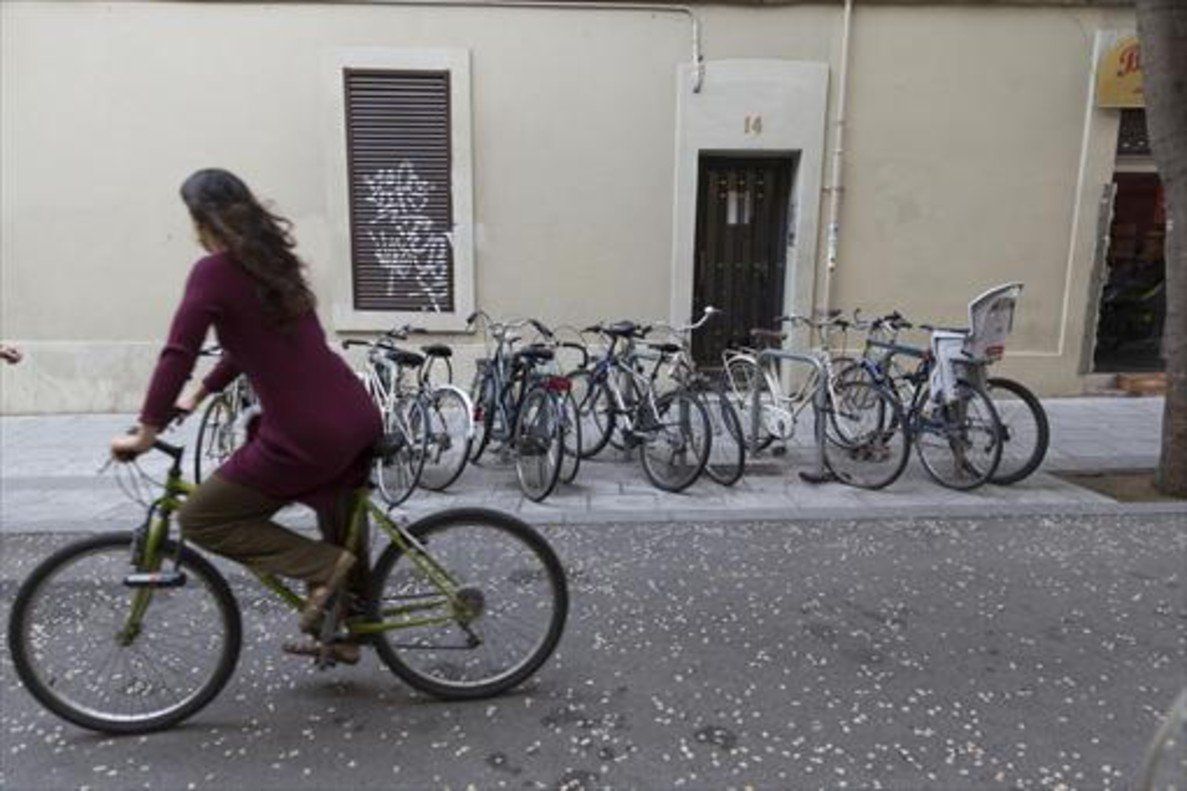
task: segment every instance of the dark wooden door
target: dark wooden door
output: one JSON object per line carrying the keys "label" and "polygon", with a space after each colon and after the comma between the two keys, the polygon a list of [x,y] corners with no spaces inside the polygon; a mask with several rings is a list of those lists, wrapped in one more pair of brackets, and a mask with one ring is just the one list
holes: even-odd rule
{"label": "dark wooden door", "polygon": [[747,343],[751,327],[770,327],[774,318],[782,313],[788,239],[789,203],[793,173],[793,159],[780,157],[701,156],[699,167],[693,316],[697,317],[708,304],[726,311],[693,336],[693,353],[702,367],[717,368],[721,365],[721,351],[731,344]]}

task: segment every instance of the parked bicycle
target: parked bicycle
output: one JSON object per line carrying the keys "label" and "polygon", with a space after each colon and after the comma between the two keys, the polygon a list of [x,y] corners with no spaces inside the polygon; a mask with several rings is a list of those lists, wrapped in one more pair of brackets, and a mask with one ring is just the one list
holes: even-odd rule
{"label": "parked bicycle", "polygon": [[[70,543],[41,562],[20,586],[11,610],[7,638],[17,675],[35,698],[53,713],[84,728],[111,733],[140,733],[174,726],[211,702],[229,680],[242,647],[240,608],[225,577],[208,559],[185,544],[184,535],[171,536],[172,517],[194,487],[181,476],[184,448],[158,440],[153,447],[172,460],[161,495],[148,503],[144,520],[134,531],[99,535]],[[357,490],[344,545],[361,558],[370,558],[367,524],[374,523],[389,540],[370,573],[369,591],[361,600],[348,601],[345,594],[332,603],[321,623],[319,668],[333,665],[333,643],[347,638],[372,646],[386,666],[415,689],[446,700],[484,698],[505,692],[529,678],[552,654],[562,633],[568,610],[567,582],[559,559],[545,540],[527,524],[507,514],[480,508],[445,510],[406,525],[396,521],[370,500],[368,488]],[[306,600],[274,576],[258,573],[259,580],[288,607],[301,612]],[[375,449],[377,460],[395,452],[389,437]]]}
{"label": "parked bicycle", "polygon": [[386,431],[401,443],[390,464],[376,470],[381,495],[391,506],[403,502],[417,485],[436,491],[444,490],[460,477],[468,459],[473,436],[472,405],[466,393],[450,383],[433,383],[430,373],[435,361],[443,360],[447,364],[452,352],[447,345],[437,344],[424,345],[420,354],[395,345],[425,331],[409,326],[392,329],[375,341],[347,340],[343,347],[361,346],[367,349],[367,368],[360,374],[383,416]]}
{"label": "parked bicycle", "polygon": [[[223,391],[212,396],[203,412],[200,420],[193,463],[193,475],[195,482],[201,482],[204,470],[216,469],[247,441],[251,423],[260,413],[258,401],[247,378],[241,374]],[[200,356],[215,357],[222,355],[221,348],[214,346],[201,350]]]}
{"label": "parked bicycle", "polygon": [[[689,392],[702,401],[710,420],[710,449],[704,472],[713,480],[724,486],[732,486],[740,480],[745,472],[746,446],[740,415],[727,390],[723,377],[712,378],[700,371],[691,353],[692,334],[722,312],[711,306],[706,306],[696,321],[686,325],[676,326],[661,322],[653,322],[652,329],[666,334],[672,340],[660,348],[663,362],[658,380],[669,382],[677,388]],[[640,360],[655,359],[660,356],[648,351],[635,351]]]}
{"label": "parked bicycle", "polygon": [[[758,454],[779,439],[783,451],[795,436],[801,418],[806,412],[824,427],[813,439],[832,478],[859,488],[878,489],[890,485],[903,473],[909,456],[910,441],[898,401],[879,381],[854,377],[838,378],[835,370],[838,360],[828,342],[831,331],[847,331],[850,323],[835,316],[822,321],[794,315],[777,317],[775,323],[816,332],[823,340],[819,347],[802,352],[785,352],[780,349],[787,336],[783,331],[760,328],[751,330],[757,346],[750,348],[728,349],[722,354],[731,394],[738,404],[748,451]],[[780,364],[785,362],[797,366],[797,376],[785,375]]]}
{"label": "parked bicycle", "polygon": [[655,356],[649,374],[643,367],[644,360],[633,353],[635,344],[643,341],[650,329],[626,320],[613,324],[591,326],[585,331],[601,333],[608,341],[602,357],[587,368],[570,373],[582,427],[581,455],[587,459],[602,451],[618,430],[624,450],[637,451],[644,472],[655,487],[672,492],[683,491],[701,475],[708,460],[712,438],[712,429],[708,411],[701,399],[683,385],[663,394],[657,393],[656,382],[661,369],[682,348],[676,343],[645,343]]}
{"label": "parked bicycle", "polygon": [[[1006,485],[1023,480],[1039,468],[1049,446],[1049,421],[1039,399],[1026,387],[1013,379],[989,376],[988,368],[1004,356],[1005,341],[1011,329],[1014,306],[1022,287],[1018,284],[1007,284],[985,292],[970,303],[968,328],[945,328],[927,324],[914,325],[896,312],[861,325],[867,329],[865,368],[850,367],[839,372],[839,377],[870,375],[889,386],[900,398],[916,433],[917,450],[927,472],[941,484],[965,490],[989,482]],[[899,343],[899,333],[917,328],[932,333],[932,349]],[[969,424],[966,435],[944,429],[943,409],[964,413]],[[929,394],[945,386],[944,378],[955,383],[958,399],[970,406],[944,406],[944,401]],[[984,436],[987,427],[994,423],[985,402],[992,407],[999,433],[996,452]],[[942,378],[936,362],[940,354],[945,355],[947,376]],[[991,458],[995,452],[999,455],[996,465]],[[902,360],[916,361],[911,368]]]}
{"label": "parked bicycle", "polygon": [[479,426],[470,457],[476,463],[489,448],[514,456],[518,481],[525,495],[536,502],[546,498],[563,478],[568,482],[577,474],[581,436],[576,407],[569,393],[571,382],[553,369],[554,351],[545,340],[516,349],[522,338],[519,332],[530,326],[546,338],[547,327],[531,319],[499,323],[480,310],[469,317],[467,323],[473,325],[481,319],[493,346],[489,355],[477,361],[475,377],[471,387],[475,421]]}

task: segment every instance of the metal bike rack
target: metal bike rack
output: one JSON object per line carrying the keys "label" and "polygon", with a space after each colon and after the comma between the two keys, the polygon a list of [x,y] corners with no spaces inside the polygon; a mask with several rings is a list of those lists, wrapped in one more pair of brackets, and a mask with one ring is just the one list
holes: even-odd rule
{"label": "metal bike rack", "polygon": [[[814,433],[816,449],[814,469],[807,472],[803,471],[799,473],[801,479],[809,483],[825,483],[836,479],[827,469],[824,458],[824,444],[826,440],[825,409],[827,401],[827,373],[823,364],[816,356],[808,353],[779,349],[766,349],[759,352],[756,359],[760,370],[765,362],[782,360],[809,365],[816,369],[818,376],[816,391],[813,395]],[[759,389],[755,388],[751,407],[752,437],[758,437],[760,416]]]}

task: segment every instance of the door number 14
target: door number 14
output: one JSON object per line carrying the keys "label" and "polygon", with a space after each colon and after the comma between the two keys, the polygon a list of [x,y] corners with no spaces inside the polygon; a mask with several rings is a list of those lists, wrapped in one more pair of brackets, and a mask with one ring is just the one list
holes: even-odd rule
{"label": "door number 14", "polygon": [[763,119],[761,115],[746,115],[744,125],[744,133],[747,135],[758,135],[762,133],[763,127]]}

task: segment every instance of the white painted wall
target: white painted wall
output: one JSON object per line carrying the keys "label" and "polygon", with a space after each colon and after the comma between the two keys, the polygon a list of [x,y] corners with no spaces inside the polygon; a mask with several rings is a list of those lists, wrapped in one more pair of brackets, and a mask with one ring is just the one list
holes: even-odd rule
{"label": "white painted wall", "polygon": [[[324,308],[336,299],[346,258],[328,196],[337,150],[326,144],[325,58],[351,48],[466,49],[472,58],[475,303],[495,313],[584,322],[611,316],[667,317],[684,285],[673,276],[677,169],[677,66],[689,59],[689,24],[680,17],[623,12],[492,10],[300,5],[7,2],[0,4],[0,336],[25,345],[28,362],[0,371],[0,409],[7,412],[129,409],[136,407],[189,264],[198,254],[176,189],[191,170],[214,164],[234,169],[294,223]],[[1078,390],[1079,343],[1086,314],[1092,227],[1072,227],[1076,206],[1090,208],[1111,161],[1108,112],[1087,114],[1093,133],[1083,157],[1087,82],[1095,30],[1133,26],[1132,11],[1051,8],[859,7],[855,15],[840,261],[833,292],[836,306],[892,307],[943,320],[959,316],[967,299],[990,283],[1014,277],[1027,282],[1014,349],[1052,355],[1008,361],[1042,390]],[[840,6],[701,7],[710,72],[721,61],[753,59],[825,63],[836,75]]]}

